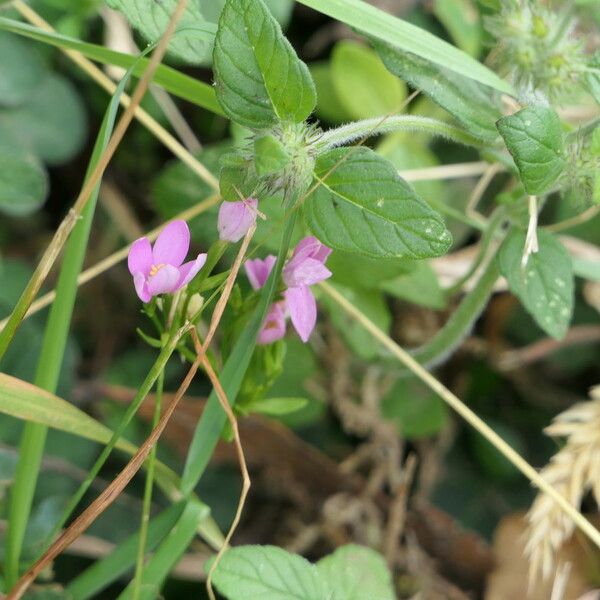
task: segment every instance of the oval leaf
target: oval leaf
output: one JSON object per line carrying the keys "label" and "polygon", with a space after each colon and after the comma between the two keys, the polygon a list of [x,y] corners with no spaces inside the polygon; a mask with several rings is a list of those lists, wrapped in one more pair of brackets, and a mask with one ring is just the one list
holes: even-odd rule
{"label": "oval leaf", "polygon": [[220,593],[230,600],[306,600],[326,600],[330,597],[325,586],[321,580],[316,567],[300,556],[289,553],[282,549],[274,546],[249,545],[230,549],[223,556],[214,573],[213,582]]}
{"label": "oval leaf", "polygon": [[559,177],[565,166],[564,153],[564,138],[560,120],[557,114],[549,108],[538,106],[529,106],[514,114],[500,119],[497,123],[497,127],[517,165],[523,185],[528,194],[537,195],[546,192]]}
{"label": "oval leaf", "polygon": [[395,595],[390,572],[383,557],[375,551],[369,548],[353,544],[349,544],[339,548],[332,554],[320,560],[317,564],[317,568],[322,578],[331,590],[330,600],[395,600]]}
{"label": "oval leaf", "polygon": [[404,257],[420,259],[442,255],[449,249],[452,239],[440,215],[431,209],[397,173],[391,164],[371,150],[364,147],[334,149],[324,154],[317,160],[315,176],[321,183],[305,201],[305,218],[309,227],[322,242],[335,249],[378,257]]}
{"label": "oval leaf", "polygon": [[526,237],[524,232],[515,231],[510,234],[502,245],[499,257],[501,271],[508,281],[511,291],[517,295],[526,309],[545,332],[558,339],[562,338],[566,333],[572,316],[574,299],[574,287],[572,261],[567,251],[557,238],[551,234],[542,230],[538,230],[539,251],[530,256],[526,268],[522,269],[521,262]]}
{"label": "oval leaf", "polygon": [[48,189],[47,173],[34,157],[21,156],[1,151],[0,156],[0,211],[6,214],[14,216],[24,216],[34,211],[42,205],[47,195]]}
{"label": "oval leaf", "polygon": [[231,119],[245,126],[255,128],[266,128],[281,120],[300,122],[310,115],[316,103],[315,87],[307,67],[296,55],[293,49],[282,33],[281,27],[261,0],[227,0],[220,18],[213,57],[217,97],[224,110]]}

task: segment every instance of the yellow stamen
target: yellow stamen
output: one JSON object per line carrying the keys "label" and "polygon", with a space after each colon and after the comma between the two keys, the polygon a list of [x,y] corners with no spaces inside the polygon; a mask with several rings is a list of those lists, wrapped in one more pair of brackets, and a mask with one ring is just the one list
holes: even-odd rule
{"label": "yellow stamen", "polygon": [[160,269],[164,267],[166,265],[161,263],[162,264],[154,265],[152,266],[150,271],[149,276],[152,277],[156,275]]}

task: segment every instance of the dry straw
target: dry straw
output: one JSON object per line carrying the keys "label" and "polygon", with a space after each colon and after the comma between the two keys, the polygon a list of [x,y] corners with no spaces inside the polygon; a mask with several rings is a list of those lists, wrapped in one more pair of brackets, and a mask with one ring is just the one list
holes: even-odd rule
{"label": "dry straw", "polygon": [[[575,507],[579,507],[584,496],[591,491],[597,503],[600,504],[600,385],[590,390],[590,401],[577,404],[557,416],[551,425],[543,431],[549,436],[566,438],[566,442],[562,449],[553,456],[550,462],[539,474]],[[547,494],[540,492],[531,507],[527,515],[528,522],[526,552],[530,560],[530,583],[534,583],[537,578],[548,579],[554,571],[557,554],[562,546],[571,536],[574,530],[574,523]]]}

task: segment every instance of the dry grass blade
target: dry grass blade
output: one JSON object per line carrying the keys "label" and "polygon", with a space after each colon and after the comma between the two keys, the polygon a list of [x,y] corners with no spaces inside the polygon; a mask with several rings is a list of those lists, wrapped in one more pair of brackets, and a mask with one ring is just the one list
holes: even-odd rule
{"label": "dry grass blade", "polygon": [[[545,433],[553,437],[566,437],[566,442],[563,448],[553,456],[549,464],[539,474],[558,492],[568,499],[572,506],[578,507],[584,495],[591,490],[597,503],[600,503],[600,385],[590,391],[591,401],[577,404],[557,416],[551,425],[545,429]],[[555,566],[555,558],[563,543],[571,537],[575,525],[556,505],[549,496],[540,492],[532,505],[527,516],[528,524],[526,552],[530,560],[530,584],[541,576],[544,580],[550,577]]]}
{"label": "dry grass blade", "polygon": [[177,24],[183,13],[187,4],[187,0],[179,0],[167,27],[149,61],[147,66],[134,91],[130,103],[117,123],[105,149],[92,172],[85,182],[73,206],[57,230],[30,280],[22,294],[13,313],[9,318],[7,327],[0,336],[0,357],[3,355],[19,325],[50,271],[60,252],[103,174],[129,126],[134,117],[135,108],[139,105],[161,60],[166,52],[168,44]]}

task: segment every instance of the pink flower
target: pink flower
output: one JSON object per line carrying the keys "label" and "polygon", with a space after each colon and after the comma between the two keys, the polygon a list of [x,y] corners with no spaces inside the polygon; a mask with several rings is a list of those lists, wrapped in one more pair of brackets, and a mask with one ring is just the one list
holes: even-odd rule
{"label": "pink flower", "polygon": [[256,221],[258,200],[249,197],[248,199],[235,202],[231,202],[223,201],[220,207],[218,217],[218,229],[220,239],[231,242],[237,242],[243,238]]}
{"label": "pink flower", "polygon": [[138,239],[132,244],[128,257],[128,267],[133,278],[136,291],[140,299],[144,302],[149,302],[152,297],[164,293],[173,293],[189,283],[206,262],[207,254],[199,254],[196,259],[182,264],[188,252],[190,244],[190,233],[187,223],[181,220],[177,220],[170,223],[163,229],[152,247],[149,240],[145,237]]}
{"label": "pink flower", "polygon": [[283,301],[279,301],[271,305],[271,306],[260,331],[257,340],[259,344],[268,344],[276,341],[284,337],[286,330],[286,319],[285,304]]}
{"label": "pink flower", "polygon": [[247,260],[244,265],[247,277],[253,289],[258,290],[264,286],[276,261],[276,257],[272,255],[268,255],[264,260],[261,259]]}
{"label": "pink flower", "polygon": [[[330,277],[331,273],[324,264],[332,250],[310,235],[298,243],[291,258],[283,268],[283,279],[287,287],[284,293],[284,302],[278,302],[272,305],[258,338],[259,343],[270,343],[283,337],[285,333],[285,317],[288,313],[292,323],[303,343],[308,340],[316,324],[317,314],[316,300],[310,289],[311,286]],[[271,255],[264,260],[256,259],[245,263],[246,274],[255,291],[264,285],[275,263],[275,257]]]}

